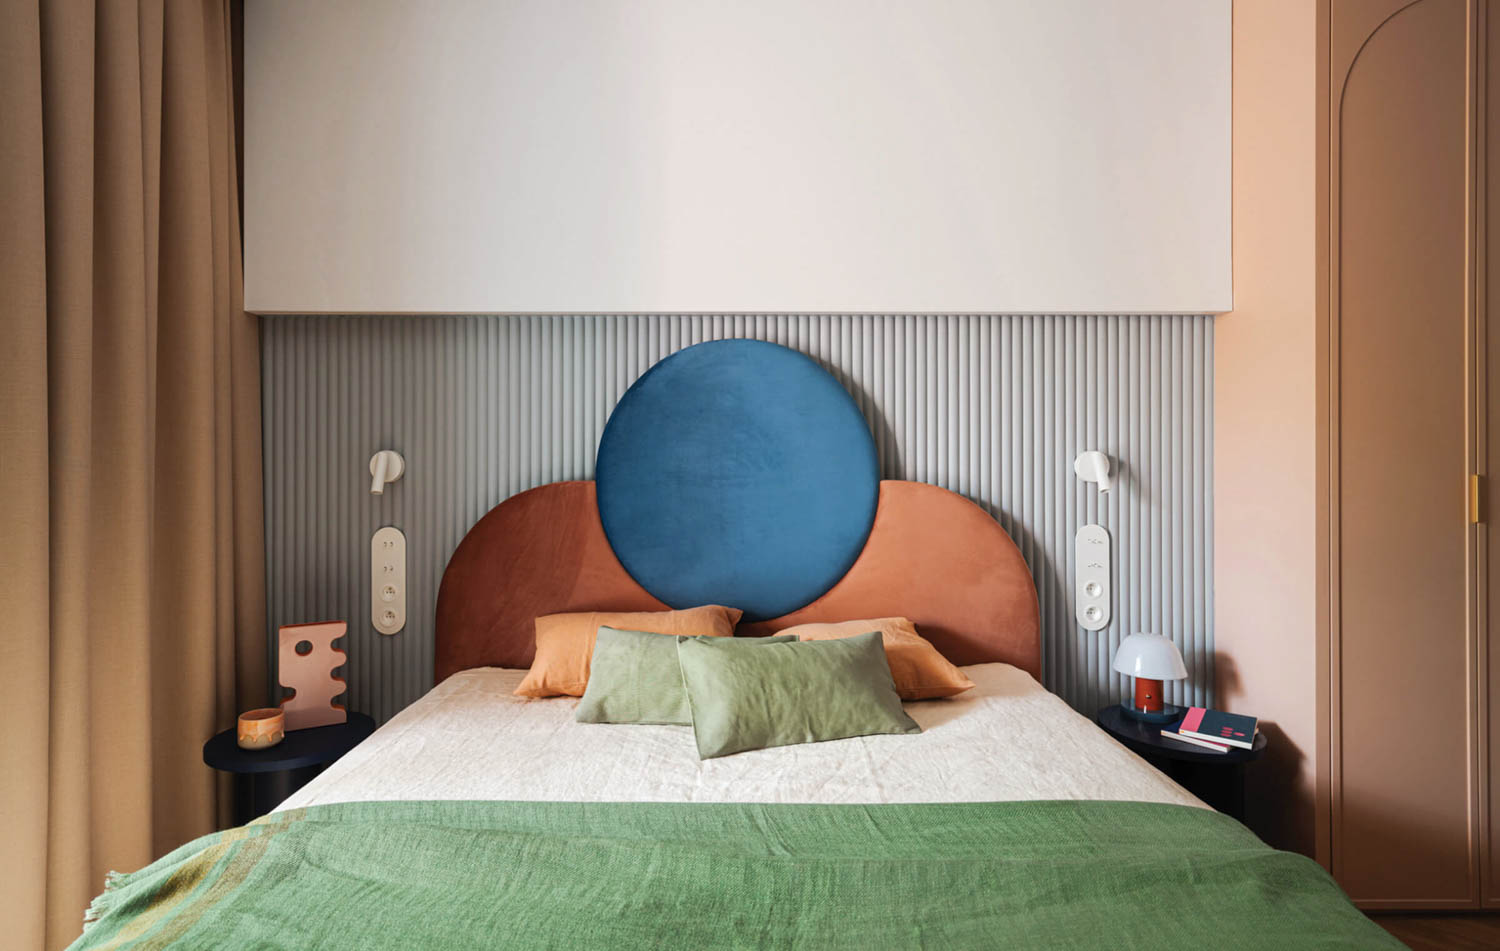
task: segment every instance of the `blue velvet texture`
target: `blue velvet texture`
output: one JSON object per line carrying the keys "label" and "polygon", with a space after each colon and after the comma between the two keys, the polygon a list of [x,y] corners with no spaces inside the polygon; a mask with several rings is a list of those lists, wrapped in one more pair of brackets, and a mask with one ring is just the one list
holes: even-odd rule
{"label": "blue velvet texture", "polygon": [[625,569],[650,593],[674,608],[713,603],[742,609],[749,620],[777,617],[814,601],[843,576],[860,553],[871,528],[878,499],[879,473],[873,436],[853,399],[837,380],[802,353],[762,341],[738,339],[705,342],[674,353],[651,368],[622,397],[602,433],[596,468],[598,504],[604,531]]}

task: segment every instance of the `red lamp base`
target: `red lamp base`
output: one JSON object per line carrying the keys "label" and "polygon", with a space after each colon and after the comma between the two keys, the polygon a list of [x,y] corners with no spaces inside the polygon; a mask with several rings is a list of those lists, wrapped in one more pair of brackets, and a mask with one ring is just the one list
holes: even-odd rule
{"label": "red lamp base", "polygon": [[1148,713],[1159,713],[1162,709],[1163,680],[1155,679],[1136,677],[1134,684],[1134,709]]}
{"label": "red lamp base", "polygon": [[1135,678],[1133,703],[1122,703],[1121,707],[1126,715],[1137,720],[1154,723],[1167,723],[1182,718],[1187,708],[1163,702],[1163,681],[1159,679],[1143,678]]}

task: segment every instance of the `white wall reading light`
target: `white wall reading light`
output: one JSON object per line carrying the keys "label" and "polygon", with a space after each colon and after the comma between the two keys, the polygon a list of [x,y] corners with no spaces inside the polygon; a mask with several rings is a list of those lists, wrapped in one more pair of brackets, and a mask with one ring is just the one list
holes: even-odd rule
{"label": "white wall reading light", "polygon": [[404,458],[395,450],[380,450],[372,456],[369,466],[372,477],[370,492],[374,495],[382,495],[386,484],[400,479],[405,471]]}
{"label": "white wall reading light", "polygon": [[1078,455],[1074,463],[1074,471],[1082,481],[1098,483],[1100,493],[1108,493],[1112,487],[1111,466],[1110,458],[1105,454],[1096,450],[1087,450]]}

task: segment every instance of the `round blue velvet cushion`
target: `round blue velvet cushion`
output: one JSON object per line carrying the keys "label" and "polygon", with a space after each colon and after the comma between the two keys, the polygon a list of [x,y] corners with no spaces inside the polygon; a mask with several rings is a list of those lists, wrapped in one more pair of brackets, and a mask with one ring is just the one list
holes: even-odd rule
{"label": "round blue velvet cushion", "polygon": [[658,362],[625,393],[604,427],[596,464],[598,506],[605,534],[626,571],[652,595],[676,608],[712,603],[743,609],[750,621],[780,616],[815,600],[843,577],[862,549],[872,524],[878,498],[879,477],[874,440],[855,402],[838,381],[805,355],[771,343],[740,339],[705,342],[682,350]]}

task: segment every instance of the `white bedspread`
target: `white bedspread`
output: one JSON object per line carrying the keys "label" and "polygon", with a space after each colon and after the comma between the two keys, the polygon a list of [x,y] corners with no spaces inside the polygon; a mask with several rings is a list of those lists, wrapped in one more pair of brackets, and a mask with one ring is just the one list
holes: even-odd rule
{"label": "white bedspread", "polygon": [[491,668],[466,671],[447,679],[282,804],[281,809],[344,801],[450,799],[588,801],[887,803],[1072,799],[1133,800],[1203,806],[1197,799],[1124,748],[1020,670],[1002,663],[963,668],[978,687],[954,699],[906,703],[906,710],[924,729],[918,735],[864,737],[743,753],[700,762],[690,727],[581,724],[573,720],[576,698],[528,700],[511,695],[525,671]]}

